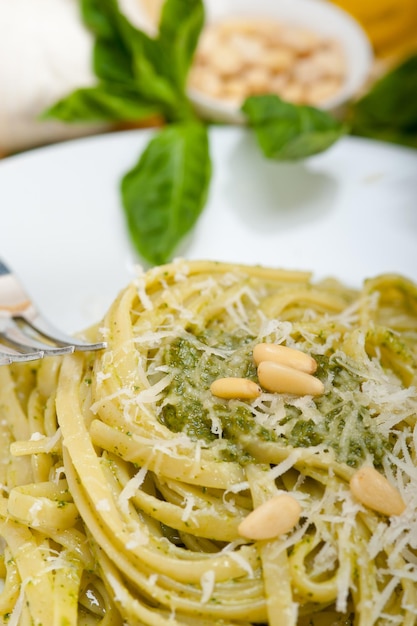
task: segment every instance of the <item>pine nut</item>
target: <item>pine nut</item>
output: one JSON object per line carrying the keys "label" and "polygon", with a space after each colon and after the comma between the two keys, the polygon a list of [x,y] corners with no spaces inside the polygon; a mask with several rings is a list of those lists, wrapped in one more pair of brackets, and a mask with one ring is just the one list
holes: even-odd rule
{"label": "pine nut", "polygon": [[315,62],[320,69],[322,75],[337,77],[343,76],[344,72],[344,60],[342,55],[337,53],[338,52],[329,48],[320,51],[315,54],[313,58]]}
{"label": "pine nut", "polygon": [[318,81],[322,79],[324,73],[319,63],[315,59],[315,55],[310,57],[306,58],[299,62],[295,68],[293,73],[294,79],[298,82],[303,85],[307,84],[314,84]]}
{"label": "pine nut", "polygon": [[276,74],[271,81],[270,86],[271,93],[274,93],[280,95],[285,87],[287,83],[288,79],[286,75],[284,74]]}
{"label": "pine nut", "polygon": [[245,96],[245,90],[246,88],[244,83],[239,79],[229,81],[223,86],[222,95],[225,99],[230,100],[230,99],[235,100],[238,102]]}
{"label": "pine nut", "polygon": [[250,88],[251,93],[255,94],[260,93],[266,93],[268,92],[271,79],[271,76],[267,68],[257,67],[248,69],[244,74],[243,77],[244,78],[243,89]]}
{"label": "pine nut", "polygon": [[352,477],[350,481],[350,488],[353,495],[363,504],[371,509],[388,516],[401,515],[405,509],[405,504],[398,490],[379,472],[369,465],[358,470]]}
{"label": "pine nut", "polygon": [[294,54],[290,50],[283,48],[279,48],[267,51],[264,55],[262,62],[268,69],[273,70],[278,73],[287,70],[291,67],[294,62]]}
{"label": "pine nut", "polygon": [[309,395],[316,396],[324,393],[324,385],[319,379],[309,374],[281,364],[271,361],[262,361],[258,367],[258,377],[260,385],[269,392],[282,393],[286,393],[298,395]]}
{"label": "pine nut", "polygon": [[330,78],[322,79],[308,89],[308,96],[309,100],[313,105],[321,102],[333,95],[337,92],[341,85],[341,81],[336,78]]}
{"label": "pine nut", "polygon": [[283,88],[281,92],[282,99],[296,104],[304,102],[304,91],[303,86],[294,80],[293,80],[288,82]]}
{"label": "pine nut", "polygon": [[292,50],[296,51],[300,54],[305,55],[312,53],[320,44],[320,38],[316,33],[298,26],[288,26],[282,30],[281,39],[282,43]]}
{"label": "pine nut", "polygon": [[190,73],[189,82],[190,87],[201,90],[204,89],[207,94],[214,97],[221,95],[222,91],[222,81],[215,73],[206,66],[203,66],[194,67]]}
{"label": "pine nut", "polygon": [[210,388],[211,393],[215,396],[224,399],[245,399],[249,400],[254,399],[260,395],[261,391],[260,387],[254,382],[246,378],[230,377],[216,379],[211,385]]}
{"label": "pine nut", "polygon": [[219,77],[239,74],[243,67],[244,63],[240,55],[230,48],[224,48],[220,51],[214,51],[211,57],[210,62],[213,68],[218,73]]}
{"label": "pine nut", "polygon": [[277,537],[288,532],[298,523],[301,513],[301,507],[299,503],[295,498],[288,494],[281,494],[273,497],[254,509],[239,525],[238,530],[240,535],[249,539],[258,540],[265,540]]}
{"label": "pine nut", "polygon": [[292,348],[283,345],[267,343],[261,343],[256,345],[253,351],[253,355],[256,365],[263,361],[272,361],[286,365],[310,374],[313,374],[317,368],[317,363],[313,357],[297,349]]}

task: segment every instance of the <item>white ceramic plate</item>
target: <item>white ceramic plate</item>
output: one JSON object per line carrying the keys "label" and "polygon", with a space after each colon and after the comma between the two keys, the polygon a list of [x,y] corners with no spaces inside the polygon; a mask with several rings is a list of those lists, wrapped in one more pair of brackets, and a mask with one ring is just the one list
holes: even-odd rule
{"label": "white ceramic plate", "polygon": [[[262,157],[251,135],[243,129],[228,127],[211,129],[211,148],[214,170],[209,200],[195,230],[177,253],[191,259],[199,258],[263,264],[291,269],[311,269],[317,278],[332,274],[355,287],[366,277],[383,272],[400,272],[417,281],[417,152],[375,142],[346,138],[324,153],[299,164],[270,162]],[[150,131],[130,131],[68,142],[0,160],[0,255],[16,269],[45,314],[58,325],[69,331],[79,330],[100,319],[115,296],[129,281],[139,260],[129,243],[118,188],[121,175],[132,167],[151,136]]]}

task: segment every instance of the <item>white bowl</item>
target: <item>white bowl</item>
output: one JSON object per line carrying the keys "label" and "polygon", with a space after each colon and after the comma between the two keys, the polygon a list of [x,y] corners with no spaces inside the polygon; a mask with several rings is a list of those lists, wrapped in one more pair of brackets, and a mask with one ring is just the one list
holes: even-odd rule
{"label": "white bowl", "polygon": [[[224,19],[235,18],[269,19],[305,28],[325,38],[330,38],[338,41],[343,51],[346,63],[346,75],[340,90],[333,96],[319,105],[321,109],[336,111],[359,92],[369,77],[373,59],[373,50],[367,35],[355,19],[338,7],[325,0],[255,0],[206,0],[206,23],[219,22]],[[209,120],[230,123],[242,123],[245,119],[239,107],[233,103],[210,97],[190,86],[188,94],[198,113]]]}

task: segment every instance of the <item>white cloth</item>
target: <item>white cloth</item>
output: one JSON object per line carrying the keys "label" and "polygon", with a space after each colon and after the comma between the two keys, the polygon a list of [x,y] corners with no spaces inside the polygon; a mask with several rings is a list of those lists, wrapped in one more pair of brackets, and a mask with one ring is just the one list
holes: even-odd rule
{"label": "white cloth", "polygon": [[53,121],[38,121],[38,117],[46,108],[76,88],[94,84],[95,79],[91,66],[93,39],[82,23],[77,0],[0,0],[0,151],[8,153],[42,144],[90,133],[98,127],[89,125],[71,125]]}

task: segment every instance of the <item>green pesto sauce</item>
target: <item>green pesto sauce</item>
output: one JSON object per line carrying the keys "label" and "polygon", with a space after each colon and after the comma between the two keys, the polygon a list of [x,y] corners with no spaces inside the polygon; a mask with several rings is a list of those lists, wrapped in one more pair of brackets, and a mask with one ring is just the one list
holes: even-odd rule
{"label": "green pesto sauce", "polygon": [[[210,394],[209,387],[215,379],[227,376],[245,377],[256,381],[256,370],[252,357],[254,338],[239,332],[233,335],[212,329],[197,337],[191,335],[178,338],[166,347],[163,357],[163,364],[168,366],[173,373],[173,378],[160,405],[159,420],[173,432],[184,432],[194,440],[200,440],[207,444],[218,439],[220,429],[223,443],[222,459],[244,463],[252,460],[244,444],[248,437],[298,447],[308,447],[323,444],[334,451],[338,460],[354,467],[370,454],[373,458],[375,465],[379,465],[390,443],[378,431],[369,409],[352,402],[341,402],[340,396],[332,391],[315,400],[319,416],[318,420],[305,419],[300,410],[289,403],[285,404],[285,416],[278,424],[286,427],[277,434],[276,430],[259,425],[250,402],[220,400]],[[324,357],[316,357],[319,364],[317,375],[322,378],[331,370],[333,377],[333,388],[353,392],[359,389],[362,381],[359,376]],[[207,346],[215,348],[216,352],[207,352]],[[216,424],[220,425],[217,429],[212,426]]]}
{"label": "green pesto sauce", "polygon": [[[253,415],[250,404],[244,405],[233,402],[224,402],[211,395],[209,388],[214,380],[227,376],[238,376],[256,380],[256,369],[251,358],[252,348],[250,344],[252,338],[239,334],[233,335],[219,334],[213,332],[198,336],[197,341],[193,338],[179,338],[168,347],[164,355],[164,364],[169,366],[174,374],[158,419],[173,432],[185,432],[193,439],[209,443],[219,438],[213,430],[213,417],[219,422],[222,433],[222,437],[226,444],[222,453],[224,460],[235,461],[239,459],[243,462],[250,458],[238,445],[240,435],[249,433],[254,426]],[[205,346],[210,346],[222,351],[225,357],[207,353]],[[255,437],[265,436],[260,427],[256,427]]]}
{"label": "green pesto sauce", "polygon": [[[353,401],[341,402],[339,398],[331,393],[314,400],[323,418],[318,422],[300,419],[296,420],[287,441],[294,447],[306,447],[324,444],[335,451],[338,460],[351,466],[355,467],[370,453],[376,466],[380,465],[387,450],[391,447],[389,441],[380,434],[375,425],[374,419],[367,407],[358,405]],[[340,365],[332,363],[326,357],[316,357],[319,364],[317,375],[326,372],[331,372],[334,376],[333,387],[342,390],[354,392],[359,389],[362,382],[362,378],[345,369]]]}

